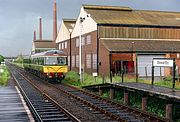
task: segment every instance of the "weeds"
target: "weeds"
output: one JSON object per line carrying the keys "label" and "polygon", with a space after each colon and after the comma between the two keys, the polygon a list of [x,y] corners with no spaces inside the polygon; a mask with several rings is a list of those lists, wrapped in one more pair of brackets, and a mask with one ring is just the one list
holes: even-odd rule
{"label": "weeds", "polygon": [[0,69],[4,72],[0,72],[0,85],[2,86],[6,86],[7,84],[7,82],[10,77],[10,76],[9,72],[6,66],[0,66]]}

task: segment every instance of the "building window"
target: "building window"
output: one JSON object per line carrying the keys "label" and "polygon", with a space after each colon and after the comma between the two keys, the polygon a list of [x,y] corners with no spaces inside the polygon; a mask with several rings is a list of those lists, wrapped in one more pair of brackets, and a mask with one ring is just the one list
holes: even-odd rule
{"label": "building window", "polygon": [[81,41],[82,46],[85,45],[85,38],[86,37],[82,36],[82,43]]}
{"label": "building window", "polygon": [[87,68],[91,68],[91,54],[86,54],[86,66]]}
{"label": "building window", "polygon": [[72,67],[75,67],[75,56],[73,54],[72,59]]}
{"label": "building window", "polygon": [[61,43],[59,43],[59,50],[61,50]]}
{"label": "building window", "polygon": [[93,54],[93,69],[97,69],[97,54]]}
{"label": "building window", "polygon": [[79,38],[76,38],[76,47],[79,47]]}
{"label": "building window", "polygon": [[79,67],[79,55],[76,55],[76,67]]}
{"label": "building window", "polygon": [[68,41],[64,42],[64,48],[67,48],[67,42]]}
{"label": "building window", "polygon": [[64,43],[62,43],[62,49],[64,49]]}
{"label": "building window", "polygon": [[91,44],[91,35],[88,35],[86,38],[86,44],[88,44],[86,45]]}
{"label": "building window", "polygon": [[68,56],[68,66],[70,66],[70,56]]}

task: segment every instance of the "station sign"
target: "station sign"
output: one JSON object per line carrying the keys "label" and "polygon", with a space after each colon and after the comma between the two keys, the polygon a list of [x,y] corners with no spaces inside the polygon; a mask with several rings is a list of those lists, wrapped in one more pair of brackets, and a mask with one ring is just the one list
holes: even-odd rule
{"label": "station sign", "polygon": [[98,75],[98,74],[99,73],[95,72],[91,74],[95,77],[99,76]]}
{"label": "station sign", "polygon": [[153,66],[158,67],[173,67],[173,59],[160,58],[158,59],[153,59]]}

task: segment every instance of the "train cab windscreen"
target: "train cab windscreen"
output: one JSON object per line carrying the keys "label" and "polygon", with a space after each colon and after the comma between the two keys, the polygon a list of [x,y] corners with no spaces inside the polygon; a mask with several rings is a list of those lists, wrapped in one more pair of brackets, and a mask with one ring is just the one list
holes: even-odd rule
{"label": "train cab windscreen", "polygon": [[44,64],[49,65],[66,65],[67,64],[66,57],[46,57],[46,63]]}

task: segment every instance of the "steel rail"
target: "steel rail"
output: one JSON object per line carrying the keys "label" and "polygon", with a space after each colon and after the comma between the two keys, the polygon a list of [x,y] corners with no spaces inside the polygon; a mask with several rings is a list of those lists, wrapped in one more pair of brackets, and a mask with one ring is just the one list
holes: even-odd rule
{"label": "steel rail", "polygon": [[84,93],[85,94],[86,94],[95,98],[109,103],[115,105],[120,108],[125,108],[130,111],[130,112],[135,113],[138,115],[142,116],[143,117],[147,117],[147,118],[155,120],[159,122],[166,122],[170,121],[169,119],[162,117],[160,117],[154,114],[144,111],[139,110],[134,108],[132,108],[129,106],[123,104],[117,103],[112,100],[103,98],[97,95],[96,95],[89,91],[88,90],[78,89],[76,87],[68,85],[69,84],[63,84],[65,85],[72,88]]}
{"label": "steel rail", "polygon": [[21,93],[26,102],[26,103],[34,117],[35,117],[35,120],[39,122],[43,122],[43,121],[36,110],[32,104],[30,100],[27,96],[23,89],[14,75],[11,71],[10,69],[10,72],[12,76],[15,81],[15,82],[20,90]]}
{"label": "steel rail", "polygon": [[[136,116],[139,117],[144,117],[148,119],[148,121],[152,121],[153,119],[153,121],[162,122],[167,122],[171,120],[165,118],[159,117],[153,114],[146,112],[142,111],[132,108],[131,108],[128,106],[117,103],[116,103],[113,101],[109,99],[107,99],[101,98],[101,97],[89,92],[90,91],[81,90],[83,89],[78,89],[75,87],[65,84],[63,85],[65,85],[76,90],[92,97],[99,100],[104,101],[111,104],[116,106],[120,109],[126,109],[127,111],[127,112],[131,113]],[[73,97],[74,98],[95,110],[99,111],[104,114],[110,117],[114,120],[123,121],[127,121],[123,119],[122,119],[119,117],[110,112],[109,112],[86,100],[84,100],[84,99],[69,92],[59,88],[60,87],[55,87],[55,86],[49,83],[45,83],[68,95],[69,96]]]}
{"label": "steel rail", "polygon": [[[37,87],[37,86],[32,83],[30,79],[26,78],[23,74],[16,70],[22,77],[26,80],[37,90],[41,93],[44,97],[45,98],[53,103],[53,105],[57,106],[56,107],[70,118],[71,118],[72,121],[77,122],[82,122],[72,114],[65,109],[54,100],[52,99],[54,98],[52,98],[44,92]],[[43,121],[34,107],[25,93],[20,85],[17,80],[16,81],[19,87],[21,87],[22,90],[25,95],[25,96],[28,100],[28,103],[30,103],[29,107],[31,108],[32,106],[33,114],[35,111],[35,119],[36,117],[38,122],[42,122]],[[15,77],[13,78],[17,79]]]}

